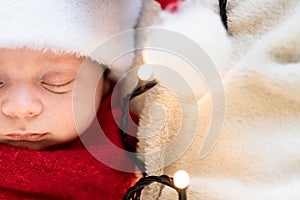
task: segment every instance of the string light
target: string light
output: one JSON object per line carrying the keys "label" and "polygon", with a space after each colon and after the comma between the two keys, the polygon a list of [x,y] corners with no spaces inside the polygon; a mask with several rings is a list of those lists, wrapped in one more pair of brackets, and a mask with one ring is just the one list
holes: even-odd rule
{"label": "string light", "polygon": [[174,185],[178,188],[179,200],[185,200],[187,199],[186,192],[186,188],[188,187],[189,183],[189,176],[187,172],[183,170],[178,170],[173,176]]}
{"label": "string light", "polygon": [[[164,185],[168,186],[176,190],[179,196],[179,200],[187,200],[186,189],[189,183],[189,177],[185,170],[183,174],[181,169],[180,171],[177,175],[175,172],[175,176],[176,177],[172,178],[166,175],[156,176],[147,176],[142,178],[132,187],[128,189],[124,197],[123,196],[123,200],[140,200],[141,193],[144,188],[154,182],[160,183]],[[174,178],[178,179],[180,183],[177,187],[174,182]],[[180,188],[178,187],[183,187],[181,186],[185,186],[184,188]]]}
{"label": "string light", "polygon": [[153,72],[152,68],[148,65],[143,65],[139,67],[137,74],[139,80],[142,81],[147,82],[145,81],[150,81],[153,77]]}
{"label": "string light", "polygon": [[[123,198],[123,200],[140,200],[141,194],[143,189],[147,186],[154,182],[160,183],[170,187],[177,191],[179,196],[179,200],[187,200],[186,193],[186,189],[189,183],[189,177],[186,172],[181,170],[174,174],[174,179],[166,175],[156,176],[149,176],[146,174],[144,165],[141,160],[134,156],[130,156],[136,164],[139,169],[142,172],[143,176],[133,187],[129,188]],[[153,77],[153,72],[151,67],[146,65],[142,65],[139,69],[137,75],[139,81],[137,85],[132,92],[125,96],[123,100],[122,113],[122,121],[120,129],[122,138],[123,145],[127,151],[131,151],[130,146],[127,141],[126,136],[129,103],[132,99],[147,91],[152,88],[158,83]]]}
{"label": "string light", "polygon": [[174,182],[174,184],[177,188],[182,189],[186,188],[189,184],[189,176],[187,172],[183,170],[181,170],[177,171],[173,176]]}
{"label": "string light", "polygon": [[[139,159],[135,158],[137,165],[140,169],[143,174],[143,178],[140,179],[133,187],[129,188],[127,192],[123,198],[123,200],[140,200],[141,193],[144,187],[154,182],[157,182],[168,186],[174,188],[178,192],[179,196],[179,200],[186,200],[187,198],[186,194],[186,190],[189,184],[189,177],[188,173],[182,170],[177,171],[174,175],[174,178],[165,175],[157,176],[147,176],[143,163]],[[122,120],[123,128],[121,131],[124,145],[126,149],[128,146],[125,136],[126,132],[123,131],[126,127],[125,123],[127,122],[128,114],[128,109],[129,101],[139,95],[154,87],[158,83],[154,80],[150,81],[153,79],[153,70],[148,66],[144,65],[139,68],[137,75],[138,79],[140,80],[136,88],[129,94],[124,98],[123,102],[125,102],[125,110],[123,106],[123,115]],[[219,0],[220,15],[223,23],[227,31],[228,30],[227,19],[227,9],[226,11],[227,0]]]}
{"label": "string light", "polygon": [[[140,81],[137,84],[133,91],[126,95],[122,100],[123,105],[122,106],[122,119],[120,127],[120,132],[122,140],[123,145],[125,149],[127,152],[131,152],[133,151],[130,145],[127,140],[127,126],[129,111],[129,104],[132,99],[144,93],[155,86],[158,82],[152,77],[152,68],[150,71],[147,67],[149,66],[144,65],[139,68],[138,73],[139,74],[137,74]],[[139,160],[135,154],[132,154],[128,153],[129,158],[130,157],[142,173],[143,177],[147,176],[144,164],[141,160]],[[149,80],[152,79],[154,80]]]}

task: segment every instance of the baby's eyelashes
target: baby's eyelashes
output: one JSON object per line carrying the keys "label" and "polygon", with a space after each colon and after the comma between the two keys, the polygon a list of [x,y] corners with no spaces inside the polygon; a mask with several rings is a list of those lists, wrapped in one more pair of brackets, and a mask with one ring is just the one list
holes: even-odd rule
{"label": "baby's eyelashes", "polygon": [[73,79],[69,81],[59,82],[49,82],[41,81],[41,85],[46,89],[51,92],[60,94],[65,93],[66,93],[72,90],[74,81],[76,80],[74,79]]}
{"label": "baby's eyelashes", "polygon": [[4,77],[2,73],[0,73],[0,88],[1,88],[5,85],[7,81],[5,77],[5,75]]}
{"label": "baby's eyelashes", "polygon": [[6,84],[7,82],[8,81],[0,77],[0,88],[4,87]]}

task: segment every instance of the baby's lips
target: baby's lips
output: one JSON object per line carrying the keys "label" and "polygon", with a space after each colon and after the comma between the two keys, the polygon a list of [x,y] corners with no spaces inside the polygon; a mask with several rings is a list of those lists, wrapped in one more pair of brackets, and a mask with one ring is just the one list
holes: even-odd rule
{"label": "baby's lips", "polygon": [[6,138],[10,140],[19,141],[21,140],[26,141],[30,141],[34,142],[35,141],[39,141],[43,139],[46,135],[46,133],[32,133],[28,132],[30,133],[11,133],[6,135]]}

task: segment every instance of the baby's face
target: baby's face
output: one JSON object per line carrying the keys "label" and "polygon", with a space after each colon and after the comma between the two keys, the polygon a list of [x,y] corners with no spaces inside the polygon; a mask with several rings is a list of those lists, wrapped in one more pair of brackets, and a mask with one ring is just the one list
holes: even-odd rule
{"label": "baby's face", "polygon": [[[68,142],[78,137],[78,134],[74,120],[72,107],[73,95],[73,86],[78,84],[79,88],[83,88],[88,81],[89,74],[77,77],[77,74],[84,59],[70,54],[60,55],[50,52],[43,53],[39,51],[35,51],[26,49],[19,49],[15,50],[9,49],[0,49],[0,105],[1,109],[0,116],[0,143],[30,149],[43,149]],[[101,100],[103,79],[101,79],[98,84],[95,94],[95,109],[98,109]],[[91,67],[87,73],[93,74],[93,70],[98,71],[100,66],[94,62],[90,61]],[[79,126],[82,131],[89,127],[90,120],[86,120],[86,123]],[[83,105],[82,109],[85,109]]]}

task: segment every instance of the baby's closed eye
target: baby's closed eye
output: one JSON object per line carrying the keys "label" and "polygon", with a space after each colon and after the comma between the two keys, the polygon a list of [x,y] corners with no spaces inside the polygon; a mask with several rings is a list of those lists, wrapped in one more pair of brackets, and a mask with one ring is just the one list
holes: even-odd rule
{"label": "baby's closed eye", "polygon": [[72,87],[73,89],[73,84],[76,78],[76,73],[63,73],[55,72],[51,72],[46,74],[41,78],[40,82],[42,86],[46,89],[51,92],[58,93],[65,93],[71,91]]}

